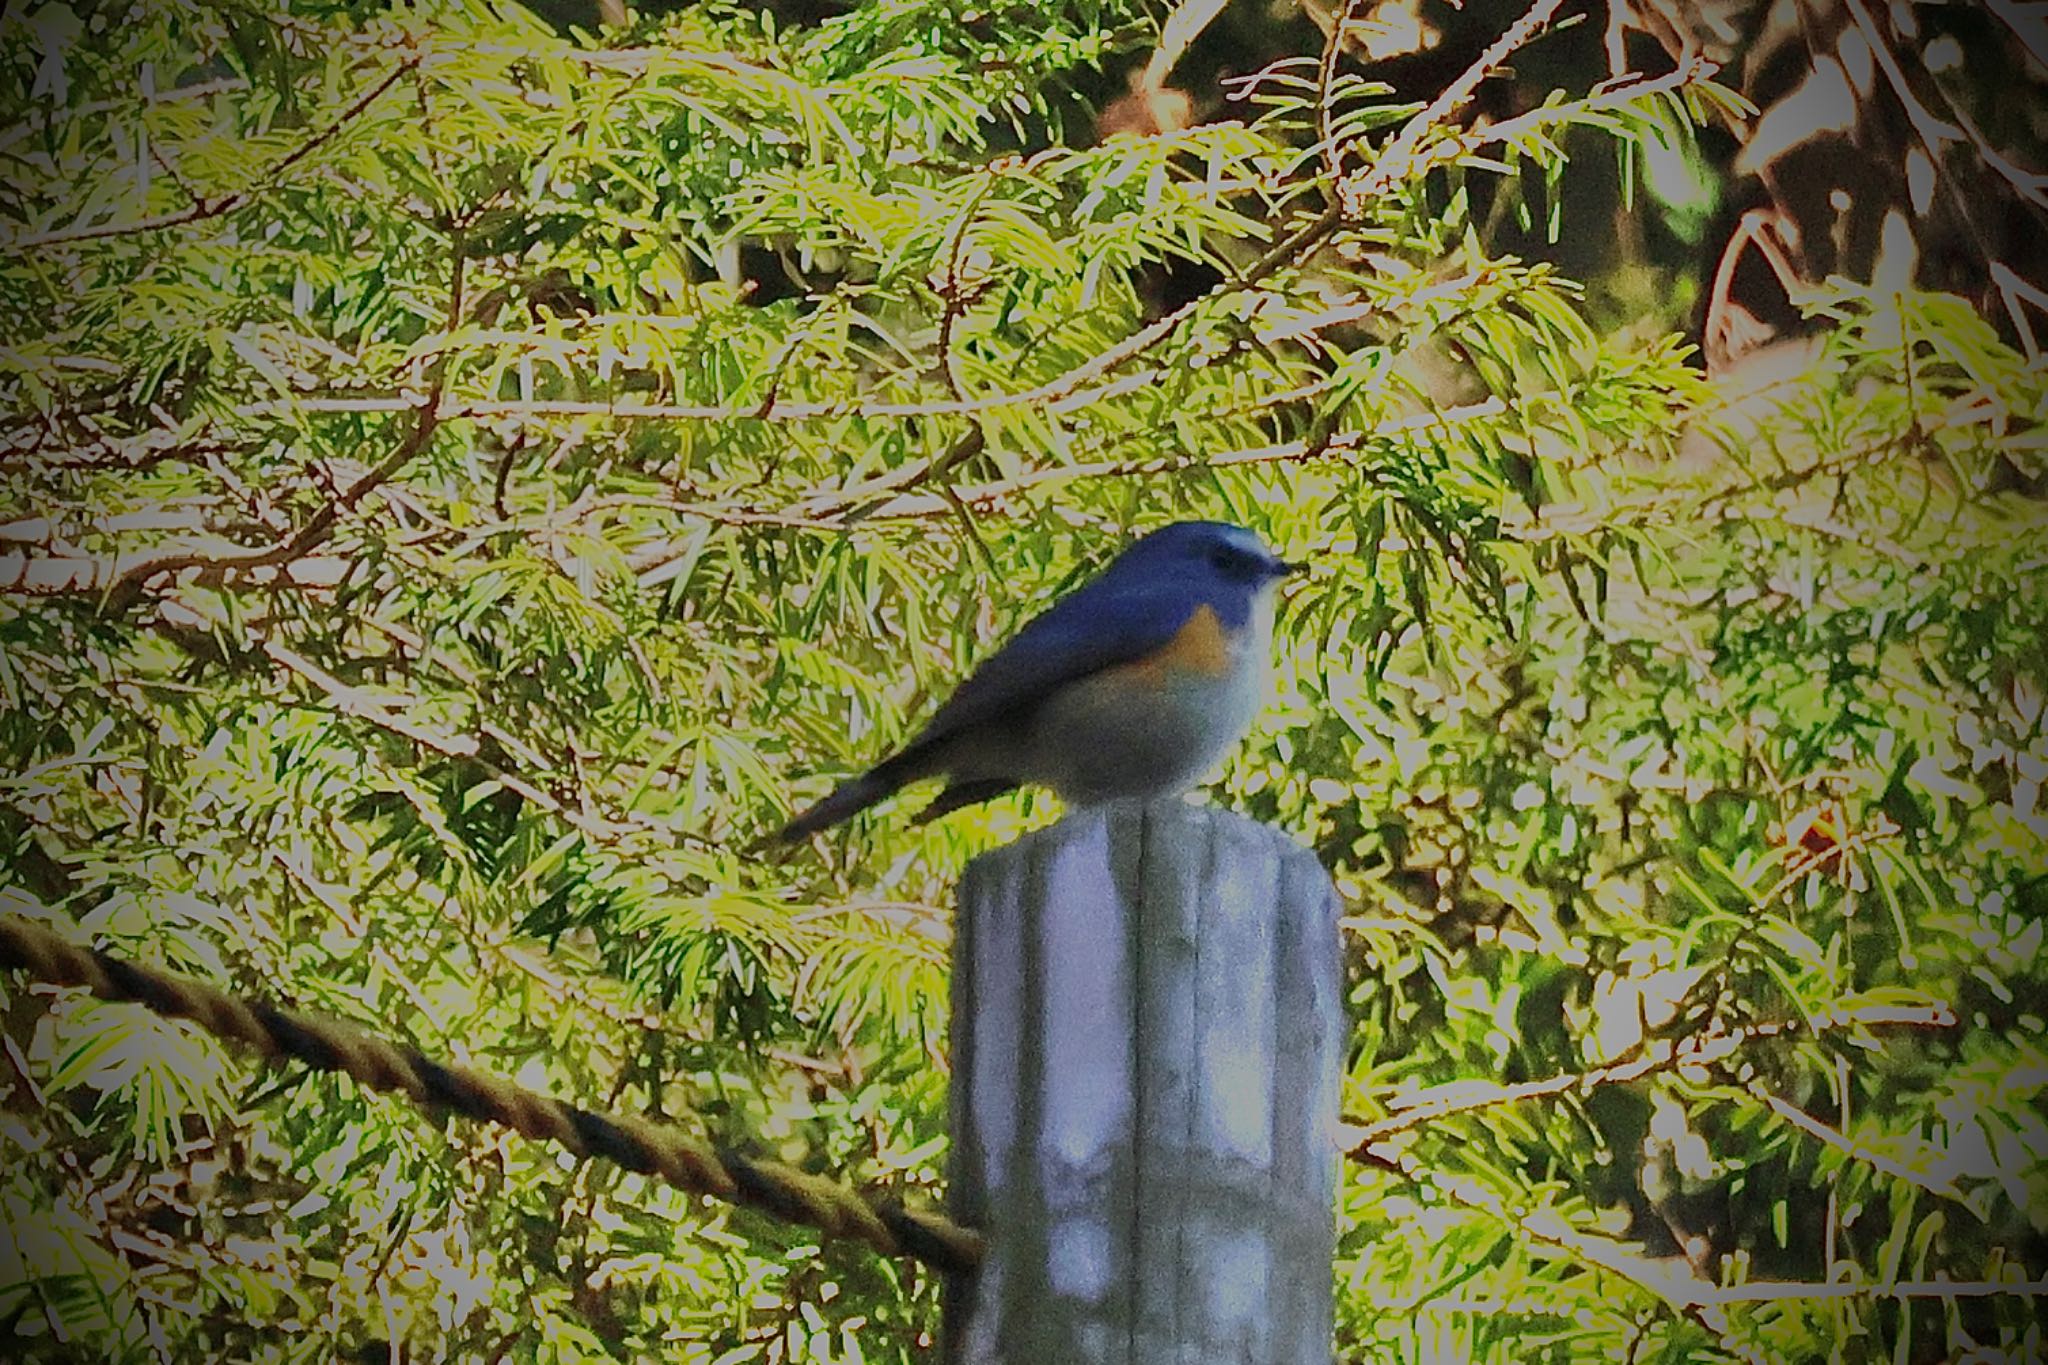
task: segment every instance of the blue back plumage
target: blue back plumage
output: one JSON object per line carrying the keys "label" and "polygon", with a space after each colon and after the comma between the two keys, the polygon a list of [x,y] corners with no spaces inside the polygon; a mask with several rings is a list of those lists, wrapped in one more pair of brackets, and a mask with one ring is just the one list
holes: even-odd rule
{"label": "blue back plumage", "polygon": [[963,683],[909,747],[920,750],[962,730],[1028,710],[1057,687],[1111,667],[1140,660],[1167,646],[1200,606],[1209,606],[1228,630],[1242,627],[1248,620],[1256,593],[1285,566],[1250,531],[1227,523],[1191,520],[1157,529],[1130,545],[1100,574],[1035,618]]}

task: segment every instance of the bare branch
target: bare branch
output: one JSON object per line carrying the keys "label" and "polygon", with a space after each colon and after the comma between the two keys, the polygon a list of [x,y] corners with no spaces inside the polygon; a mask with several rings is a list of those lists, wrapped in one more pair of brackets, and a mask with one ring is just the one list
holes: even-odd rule
{"label": "bare branch", "polygon": [[[161,551],[101,556],[76,553],[29,554],[14,552],[0,554],[0,592],[27,597],[79,595],[111,595],[134,579],[137,573],[161,561]],[[349,561],[337,558],[313,556],[257,567],[272,572],[279,583],[298,588],[315,589],[332,587],[346,571]],[[250,572],[239,546],[221,541],[216,547],[188,546],[180,552],[200,574],[202,581],[222,581],[231,572]]]}
{"label": "bare branch", "polygon": [[[297,531],[258,548],[222,548],[217,545],[187,545],[109,560],[52,558],[0,557],[0,589],[45,595],[99,590],[116,606],[131,603],[152,579],[197,568],[225,576],[293,564],[327,539],[340,520],[426,449],[442,420],[441,406],[449,363],[444,353],[435,364],[433,379],[418,404],[410,431],[385,460],[366,471],[320,506]],[[462,233],[455,231],[448,308],[448,327],[454,327],[461,317],[465,275]],[[410,68],[402,65],[392,78]]]}
{"label": "bare branch", "polygon": [[[965,399],[955,398],[913,402],[866,401],[853,399],[815,401],[781,400],[748,405],[627,403],[581,400],[473,400],[443,406],[441,420],[512,418],[600,418],[617,421],[698,421],[720,423],[752,420],[777,422],[920,419],[953,416],[975,416],[1015,406],[1043,407],[1063,413],[1149,386],[1162,376],[1159,370],[1146,370],[1092,389],[1072,389],[1053,397],[1054,385]],[[239,418],[269,417],[292,411],[317,414],[375,414],[401,412],[419,407],[423,394],[394,394],[346,397],[296,396],[287,401],[270,400],[239,405],[233,412]]]}
{"label": "bare branch", "polygon": [[2023,306],[2029,304],[2048,313],[2048,293],[2030,284],[2002,262],[1994,261],[1990,263],[1990,276],[2004,303],[2027,358],[2032,363],[2038,363],[2043,353]]}
{"label": "bare branch", "polygon": [[[1883,33],[1878,28],[1863,0],[1844,0],[1847,10],[1906,115],[1934,168],[1942,167],[1947,147],[1953,143],[1968,143],[1986,166],[2006,181],[2020,197],[2039,207],[2048,207],[2048,178],[2024,170],[1997,151],[1967,120],[1947,121],[1938,117],[1919,100]],[[1977,208],[1966,193],[1945,173],[1940,180],[1960,219],[1973,235],[1987,265],[1994,259],[1980,222]]]}
{"label": "bare branch", "polygon": [[[638,506],[730,526],[837,532],[856,519],[915,520],[956,512],[957,503],[981,511],[1003,512],[1019,497],[1072,481],[1113,478],[1147,478],[1197,469],[1354,458],[1372,445],[1434,430],[1446,431],[1506,414],[1507,404],[1497,396],[1442,411],[1401,416],[1368,428],[1234,450],[1047,466],[1003,480],[952,489],[952,495],[911,492],[917,481],[940,472],[953,461],[914,461],[856,487],[829,491],[784,507],[627,495],[604,499],[579,511],[579,518],[607,506]],[[403,449],[341,494],[295,535],[256,551],[221,542],[115,557],[0,554],[0,592],[40,595],[129,592],[156,575],[195,569],[215,583],[267,568],[302,586],[330,586],[349,561],[335,558],[312,561],[304,557],[339,516],[341,505],[359,499],[410,456]],[[636,557],[636,572],[656,571],[673,556],[666,543]],[[441,411],[447,417],[506,405],[467,405]],[[637,408],[626,415],[652,420],[657,414]]]}

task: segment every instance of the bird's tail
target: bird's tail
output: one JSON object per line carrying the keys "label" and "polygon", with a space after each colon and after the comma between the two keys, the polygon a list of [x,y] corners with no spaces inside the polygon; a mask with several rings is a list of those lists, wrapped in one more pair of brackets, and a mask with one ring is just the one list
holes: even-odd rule
{"label": "bird's tail", "polygon": [[923,752],[909,751],[890,758],[860,776],[843,783],[825,797],[795,817],[778,832],[777,841],[784,843],[796,842],[837,824],[893,795],[904,786],[928,774],[928,763]]}

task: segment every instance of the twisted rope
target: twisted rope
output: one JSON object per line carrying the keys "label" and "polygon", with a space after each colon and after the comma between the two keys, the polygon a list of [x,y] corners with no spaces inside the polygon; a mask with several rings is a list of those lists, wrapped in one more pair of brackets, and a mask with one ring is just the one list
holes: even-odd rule
{"label": "twisted rope", "polygon": [[774,1161],[722,1149],[676,1127],[635,1117],[603,1115],[529,1090],[488,1073],[443,1064],[331,1018],[307,1015],[232,995],[195,979],[76,946],[32,919],[0,914],[0,967],[17,968],[46,983],[80,987],[107,1001],[138,1003],[164,1016],[189,1020],[214,1035],[248,1045],[272,1062],[297,1061],[315,1069],[345,1074],[369,1089],[400,1093],[423,1108],[502,1125],[530,1139],[555,1142],[582,1159],[601,1157],[635,1173],[660,1177],[674,1186],[816,1229],[828,1236],[858,1240],[886,1256],[912,1256],[945,1273],[970,1271],[983,1257],[983,1237],[936,1212],[869,1198],[839,1183]]}

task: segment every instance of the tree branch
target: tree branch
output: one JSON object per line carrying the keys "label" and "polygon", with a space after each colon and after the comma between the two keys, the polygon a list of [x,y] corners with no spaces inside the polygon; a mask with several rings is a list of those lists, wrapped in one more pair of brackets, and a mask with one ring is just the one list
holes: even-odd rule
{"label": "tree branch", "polygon": [[342,518],[425,449],[440,424],[441,380],[438,376],[418,410],[410,432],[391,454],[320,507],[297,532],[264,546],[223,553],[191,548],[174,549],[128,561],[108,587],[109,598],[123,605],[133,600],[150,579],[198,567],[229,573],[285,565],[299,559],[325,540]]}
{"label": "tree branch", "polygon": [[1319,61],[1317,101],[1318,145],[1325,170],[1332,183],[1332,195],[1336,183],[1342,176],[1343,149],[1338,145],[1333,127],[1335,82],[1344,43],[1366,0],[1345,0],[1335,12]]}
{"label": "tree branch", "polygon": [[239,208],[276,185],[285,173],[330,140],[409,72],[418,67],[423,58],[415,52],[344,109],[324,128],[258,172],[250,186],[211,200],[200,198],[185,210],[129,221],[70,227],[13,238],[4,244],[8,250],[21,250],[156,231],[219,217]]}
{"label": "tree branch", "polygon": [[[0,554],[0,592],[29,596],[131,593],[146,579],[167,572],[197,569],[214,582],[269,567],[297,587],[331,587],[353,561],[332,556],[313,559],[284,553],[284,548],[308,536],[304,529],[290,540],[257,551],[226,544],[115,556]],[[1432,430],[1446,430],[1506,413],[1505,400],[1491,398],[1454,408],[1391,419],[1370,428],[1229,451],[1044,467],[1008,479],[953,489],[960,503],[977,510],[1001,510],[1017,496],[1069,481],[1151,477],[1196,469],[1348,458],[1376,442]],[[955,511],[953,501],[939,494],[904,492],[915,473],[926,472],[925,462],[915,462],[897,473],[782,508],[727,502],[629,496],[601,500],[583,513],[609,506],[643,506],[678,516],[738,527],[756,526],[835,533],[857,519],[918,520]],[[635,572],[652,573],[672,557],[666,544],[635,555]]]}
{"label": "tree branch", "polygon": [[[999,506],[1011,498],[1044,485],[1084,479],[1149,477],[1193,469],[1294,462],[1350,456],[1373,443],[1433,429],[1447,429],[1485,418],[1501,416],[1508,410],[1503,399],[1489,398],[1454,408],[1400,417],[1367,428],[1209,454],[1178,454],[1130,460],[1052,466],[1030,471],[1005,480],[954,490],[963,503],[980,508]],[[866,518],[906,519],[935,515],[945,506],[936,497],[903,495],[877,505],[865,513]]]}
{"label": "tree branch", "polygon": [[1869,1147],[1775,1095],[1763,1096],[1763,1102],[1774,1114],[1802,1132],[1885,1175],[1904,1182],[1937,1197],[1960,1202],[1965,1197],[1951,1181],[1937,1180]]}
{"label": "tree branch", "polygon": [[[1357,1162],[1375,1159],[1372,1148],[1392,1137],[1454,1115],[1568,1093],[1586,1094],[1609,1085],[1628,1083],[1657,1072],[1692,1066],[1707,1066],[1727,1059],[1757,1041],[1808,1030],[1803,1020],[1767,1023],[1680,1041],[1661,1040],[1634,1057],[1585,1071],[1508,1085],[1485,1082],[1454,1082],[1391,1098],[1387,1106],[1394,1112],[1374,1122],[1351,1125],[1349,1157]],[[1956,1024],[1955,1012],[1943,1004],[1924,1007],[1872,1007],[1818,1016],[1810,1027],[1815,1031],[1852,1026],[1946,1028]]]}

